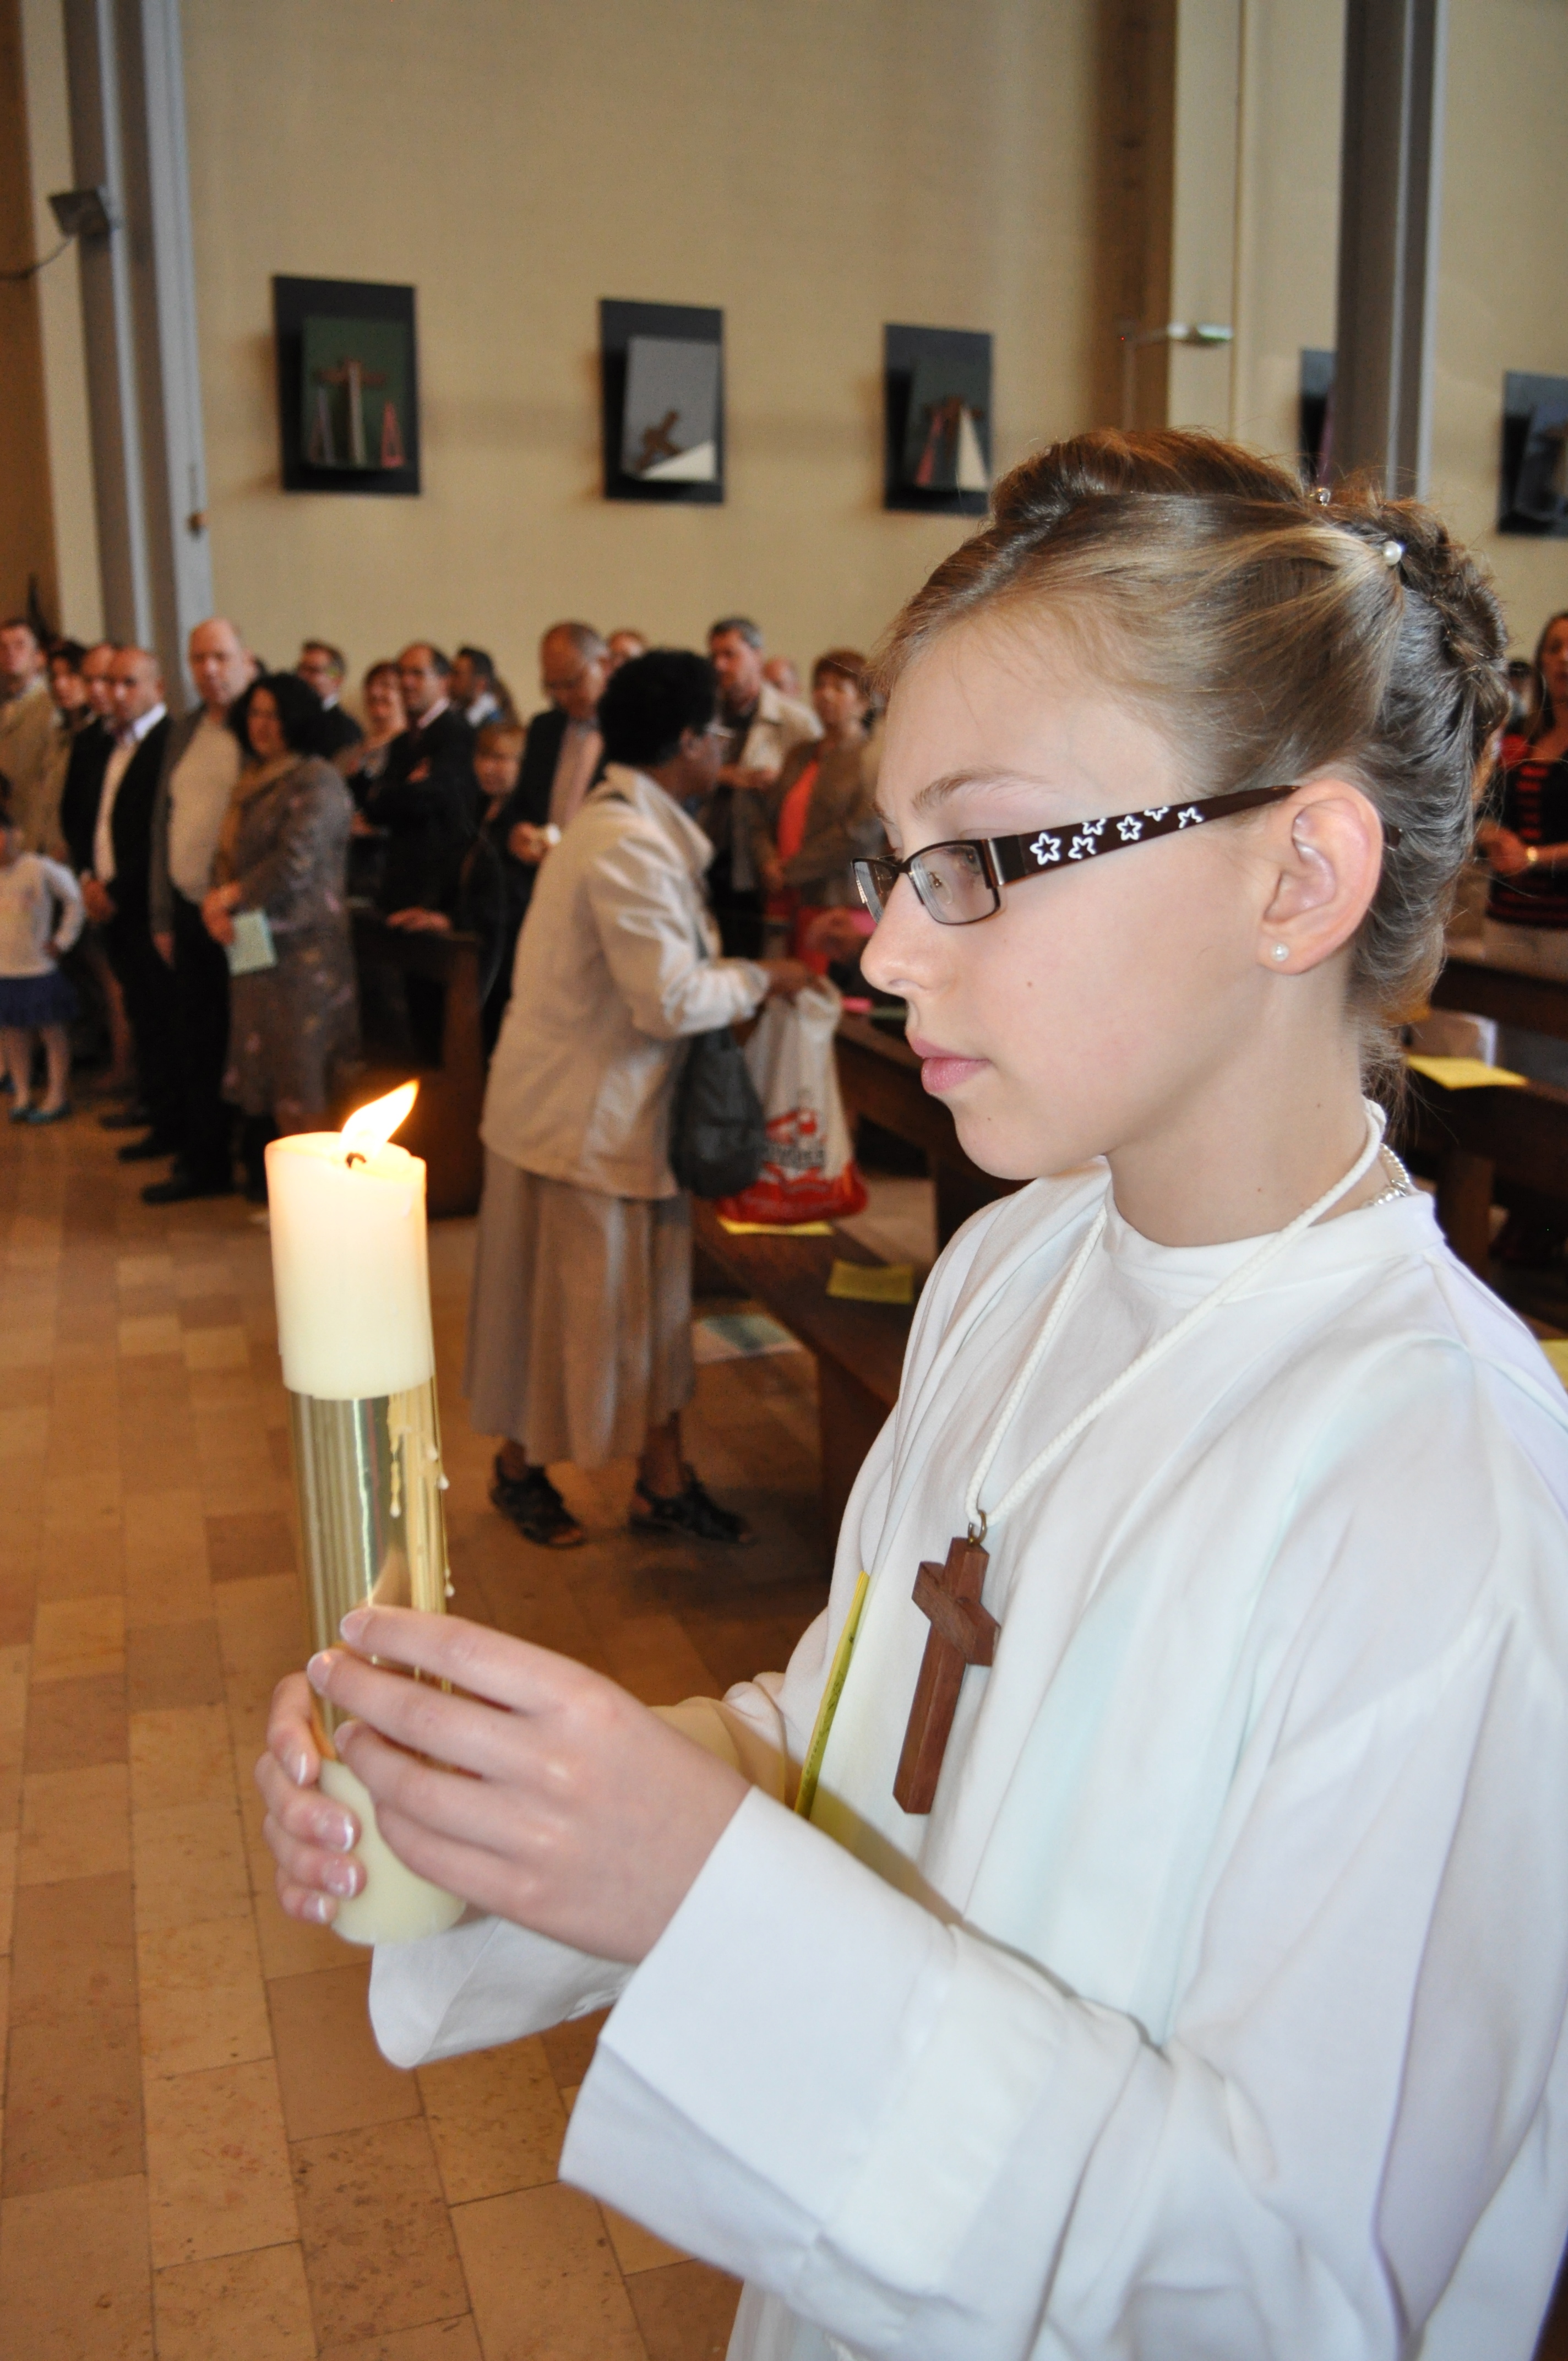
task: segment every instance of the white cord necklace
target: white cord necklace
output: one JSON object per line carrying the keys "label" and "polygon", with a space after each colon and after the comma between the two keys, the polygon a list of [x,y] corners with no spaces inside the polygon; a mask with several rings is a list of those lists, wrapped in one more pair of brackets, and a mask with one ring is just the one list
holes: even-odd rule
{"label": "white cord necklace", "polygon": [[[893,1792],[904,1810],[912,1814],[930,1811],[965,1666],[992,1662],[999,1626],[980,1602],[988,1557],[984,1543],[990,1528],[1013,1509],[1110,1404],[1187,1338],[1215,1311],[1251,1286],[1300,1235],[1358,1184],[1382,1155],[1386,1116],[1372,1102],[1365,1102],[1368,1138],[1355,1161],[1341,1180],[1277,1234],[1144,1350],[1037,1453],[990,1512],[980,1506],[981,1490],[1041,1363],[1051,1345],[1107,1226],[1111,1186],[1067,1270],[1045,1321],[1011,1389],[970,1480],[963,1506],[968,1535],[953,1539],[945,1565],[921,1563],[913,1597],[932,1622]],[[1401,1167],[1399,1182],[1382,1197],[1410,1193]]]}

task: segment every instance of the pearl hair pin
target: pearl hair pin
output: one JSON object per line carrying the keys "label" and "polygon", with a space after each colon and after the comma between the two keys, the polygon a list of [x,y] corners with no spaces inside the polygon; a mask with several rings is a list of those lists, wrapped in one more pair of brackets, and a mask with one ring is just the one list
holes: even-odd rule
{"label": "pearl hair pin", "polygon": [[1405,544],[1397,539],[1389,537],[1381,545],[1381,555],[1386,564],[1391,567],[1398,567],[1405,554]]}

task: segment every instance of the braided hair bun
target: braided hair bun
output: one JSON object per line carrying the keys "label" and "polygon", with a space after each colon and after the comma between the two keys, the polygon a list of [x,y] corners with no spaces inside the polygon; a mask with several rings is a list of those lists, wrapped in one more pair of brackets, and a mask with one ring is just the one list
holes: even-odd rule
{"label": "braided hair bun", "polygon": [[1398,840],[1386,848],[1380,885],[1354,941],[1351,989],[1373,1069],[1387,1061],[1391,1029],[1426,1001],[1440,963],[1457,880],[1473,845],[1475,798],[1508,708],[1502,612],[1483,572],[1431,511],[1414,501],[1386,501],[1368,482],[1352,482],[1330,496],[1305,489],[1286,466],[1205,434],[1173,429],[1129,434],[1101,429],[1047,447],[999,483],[987,523],[940,565],[894,622],[872,669],[883,694],[935,637],[994,614],[1026,626],[1032,614],[1077,634],[1100,677],[1140,703],[1174,744],[1191,794],[1203,797],[1342,771],[1364,789]]}

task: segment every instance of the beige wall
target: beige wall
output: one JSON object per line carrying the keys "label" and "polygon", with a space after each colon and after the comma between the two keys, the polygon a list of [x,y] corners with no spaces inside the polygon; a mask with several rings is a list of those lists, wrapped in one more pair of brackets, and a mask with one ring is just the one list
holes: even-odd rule
{"label": "beige wall", "polygon": [[1460,534],[1475,543],[1493,566],[1517,644],[1529,653],[1547,612],[1568,606],[1568,542],[1501,535],[1495,531],[1503,375],[1509,368],[1568,376],[1568,143],[1563,137],[1563,103],[1568,89],[1568,8],[1562,0],[1452,0],[1431,492]]}
{"label": "beige wall", "polygon": [[[308,630],[341,639],[356,668],[417,631],[489,644],[520,690],[532,687],[536,633],[562,613],[690,642],[724,609],[754,609],[775,644],[804,658],[831,642],[869,641],[962,527],[881,511],[880,344],[886,320],[994,330],[1000,459],[1087,422],[1092,338],[1094,0],[186,0],[186,79],[216,595],[276,661]],[[269,318],[271,273],[413,281],[418,292],[426,491],[418,501],[280,492]],[[596,335],[599,296],[722,305],[726,314],[729,491],[723,509],[648,509],[599,498]]]}
{"label": "beige wall", "polygon": [[[57,587],[47,446],[37,276],[0,282],[0,420],[3,423],[4,456],[0,463],[0,615],[24,610],[31,577],[52,621],[57,611]],[[17,0],[0,0],[0,271],[22,270],[49,248],[35,247],[28,171],[28,144],[20,16]]]}

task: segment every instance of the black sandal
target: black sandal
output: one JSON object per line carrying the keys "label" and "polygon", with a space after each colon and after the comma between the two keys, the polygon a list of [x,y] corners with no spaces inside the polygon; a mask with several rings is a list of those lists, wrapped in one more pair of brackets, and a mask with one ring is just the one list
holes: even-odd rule
{"label": "black sandal", "polygon": [[536,1545],[559,1549],[579,1546],[587,1540],[583,1530],[569,1512],[561,1495],[542,1467],[531,1467],[523,1477],[513,1477],[504,1469],[499,1454],[494,1463],[494,1479],[489,1495],[492,1503],[514,1523],[524,1538]]}
{"label": "black sandal", "polygon": [[743,1546],[751,1544],[756,1537],[743,1518],[718,1506],[690,1466],[686,1466],[685,1486],[677,1495],[664,1497],[654,1494],[640,1474],[636,1480],[630,1524],[632,1531],[652,1533],[678,1533],[704,1541]]}

